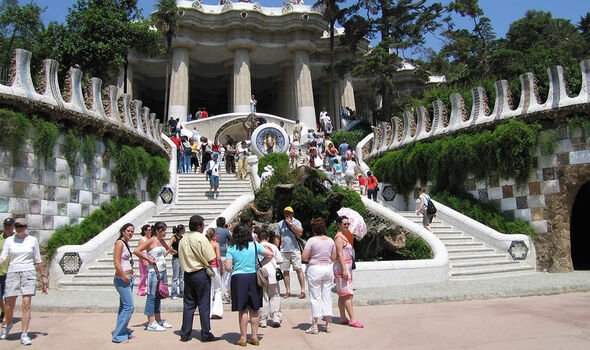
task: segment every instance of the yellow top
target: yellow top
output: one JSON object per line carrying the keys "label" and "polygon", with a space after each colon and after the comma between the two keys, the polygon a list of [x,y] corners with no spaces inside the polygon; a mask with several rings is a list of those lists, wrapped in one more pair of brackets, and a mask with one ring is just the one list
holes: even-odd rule
{"label": "yellow top", "polygon": [[178,252],[180,265],[185,272],[194,272],[202,269],[209,265],[210,261],[216,258],[215,252],[211,244],[204,234],[197,232],[190,232],[185,234],[179,242]]}
{"label": "yellow top", "polygon": [[[10,257],[7,257],[5,261],[0,265],[0,276],[3,276],[7,274],[7,271],[9,264]],[[4,236],[4,231],[0,231],[0,252],[2,251],[4,244],[5,239]]]}

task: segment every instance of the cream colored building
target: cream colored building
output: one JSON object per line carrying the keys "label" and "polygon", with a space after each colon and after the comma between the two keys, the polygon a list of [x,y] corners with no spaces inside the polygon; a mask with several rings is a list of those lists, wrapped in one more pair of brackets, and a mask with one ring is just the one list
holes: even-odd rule
{"label": "cream colored building", "polygon": [[[283,7],[263,7],[260,3],[232,2],[228,1],[224,5],[208,4],[198,1],[176,1],[180,11],[177,33],[172,42],[171,83],[169,101],[169,116],[185,121],[189,113],[194,114],[199,107],[206,107],[210,115],[250,112],[250,98],[253,93],[257,101],[257,111],[299,121],[307,127],[315,127],[319,112],[324,107],[335,110],[337,106],[347,106],[356,111],[355,94],[355,85],[367,83],[354,82],[350,74],[338,78],[334,93],[329,93],[329,77],[325,67],[330,61],[327,23],[319,12],[311,6],[285,3]],[[166,60],[131,57],[128,72],[128,91],[136,98],[155,108],[159,115],[164,113]],[[347,49],[338,48],[336,54],[340,59],[349,54]]]}

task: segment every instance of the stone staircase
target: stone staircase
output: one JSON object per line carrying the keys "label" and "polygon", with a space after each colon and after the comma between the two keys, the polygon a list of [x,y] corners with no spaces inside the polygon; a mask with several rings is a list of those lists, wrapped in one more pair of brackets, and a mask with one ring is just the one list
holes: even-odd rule
{"label": "stone staircase", "polygon": [[[475,237],[446,223],[435,217],[431,225],[434,234],[438,237],[448,250],[450,266],[451,280],[464,280],[526,274],[535,272],[533,267],[522,261],[513,260],[511,256],[505,252],[501,252]],[[422,224],[422,216],[415,215],[415,212],[398,212],[404,217],[420,225]]]}
{"label": "stone staircase", "polygon": [[[250,180],[237,180],[234,174],[225,174],[225,168],[222,163],[219,193],[218,198],[212,198],[208,193],[210,189],[209,182],[205,179],[205,175],[200,173],[178,174],[178,191],[176,203],[167,210],[151,218],[147,223],[153,224],[159,221],[165,222],[168,226],[165,240],[168,242],[172,236],[172,227],[182,223],[188,231],[188,222],[191,215],[198,214],[204,217],[206,226],[211,222],[239,196],[252,192]],[[93,263],[74,277],[71,281],[60,282],[58,288],[64,290],[96,290],[113,288],[113,277],[115,272],[113,264],[112,249],[105,252]],[[139,238],[140,227],[136,227],[136,233],[129,243],[129,247],[133,251],[137,246]],[[171,284],[172,271],[171,255],[166,258],[169,280]],[[138,259],[134,257],[136,274],[139,276],[138,265]]]}

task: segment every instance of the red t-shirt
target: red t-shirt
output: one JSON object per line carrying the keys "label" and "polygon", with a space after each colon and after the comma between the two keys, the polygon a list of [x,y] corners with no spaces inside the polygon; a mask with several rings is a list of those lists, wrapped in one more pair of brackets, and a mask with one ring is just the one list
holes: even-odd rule
{"label": "red t-shirt", "polygon": [[359,182],[359,186],[364,186],[365,184],[365,178],[361,176],[358,179]]}
{"label": "red t-shirt", "polygon": [[181,142],[180,138],[176,137],[172,137],[171,140],[176,146],[179,150],[181,146]]}
{"label": "red t-shirt", "polygon": [[204,119],[208,117],[208,112],[204,110],[201,112],[201,119]]}
{"label": "red t-shirt", "polygon": [[377,185],[378,182],[376,177],[374,176],[370,176],[372,177],[367,177],[367,189],[372,190],[370,189],[374,189]]}

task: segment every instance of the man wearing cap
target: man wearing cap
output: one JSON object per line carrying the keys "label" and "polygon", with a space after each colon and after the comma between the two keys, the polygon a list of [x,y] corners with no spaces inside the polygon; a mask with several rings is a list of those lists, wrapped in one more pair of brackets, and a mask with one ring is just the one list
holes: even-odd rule
{"label": "man wearing cap", "polygon": [[[4,320],[4,295],[6,276],[9,262],[9,258],[5,262],[0,265],[0,311],[1,309],[0,318],[0,322],[4,328],[5,325]],[[3,224],[4,230],[0,234],[0,253],[2,250],[4,245],[4,241],[13,234],[14,230],[14,226],[15,220],[12,218],[6,218]]]}
{"label": "man wearing cap", "polygon": [[305,290],[304,275],[302,270],[301,251],[298,244],[297,238],[302,236],[303,231],[301,222],[294,218],[294,211],[292,207],[288,206],[284,209],[284,220],[280,221],[275,232],[275,240],[279,240],[279,242],[275,242],[280,248],[283,258],[283,263],[281,263],[281,269],[284,275],[284,281],[286,289],[285,298],[291,297],[290,274],[290,266],[292,265],[296,273],[301,288],[300,299],[304,299],[306,297]]}

